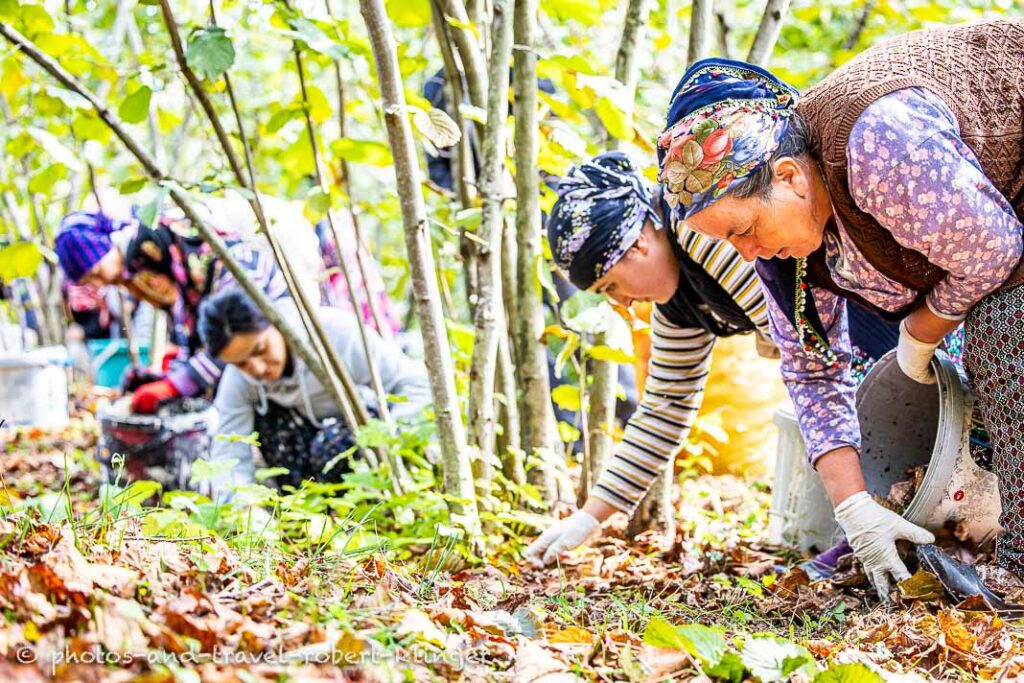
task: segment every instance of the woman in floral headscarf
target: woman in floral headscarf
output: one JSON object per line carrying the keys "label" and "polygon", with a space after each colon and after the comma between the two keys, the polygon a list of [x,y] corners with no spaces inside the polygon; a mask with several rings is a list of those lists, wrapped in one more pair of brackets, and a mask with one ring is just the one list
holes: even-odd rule
{"label": "woman in floral headscarf", "polygon": [[[754,270],[727,242],[711,240],[688,229],[682,221],[674,221],[659,191],[653,197],[645,180],[624,154],[611,151],[571,169],[558,186],[558,197],[548,221],[549,242],[557,264],[577,288],[600,291],[626,307],[637,301],[653,301],[650,369],[641,403],[626,425],[624,438],[581,510],[549,527],[527,550],[527,559],[542,566],[597,534],[603,521],[619,510],[631,514],[660,472],[671,465],[675,453],[686,438],[702,400],[716,338],[752,332],[771,349],[766,305]],[[896,344],[895,330],[866,311],[854,325],[865,363],[882,355]],[[728,147],[710,136],[704,147],[721,159]],[[820,571],[834,567],[834,553],[820,558]]]}
{"label": "woman in floral headscarf", "polygon": [[1019,574],[1024,568],[1024,381],[1024,291],[1021,261],[1024,208],[1024,68],[1024,20],[1014,19],[919,31],[881,43],[858,56],[799,99],[794,89],[756,66],[725,60],[704,60],[688,70],[673,93],[665,132],[659,138],[660,179],[676,216],[699,233],[729,241],[747,260],[755,260],[766,290],[773,335],[783,354],[783,376],[794,400],[809,453],[835,506],[835,516],[880,594],[887,596],[891,578],[904,579],[908,574],[896,551],[895,541],[930,542],[933,536],[874,502],[867,492],[859,461],[860,434],[851,379],[845,296],[901,322],[896,361],[907,376],[923,384],[936,381],[929,364],[944,335],[965,322],[964,363],[974,383],[992,440],[1003,505],[1004,534],[996,546],[999,563]]}

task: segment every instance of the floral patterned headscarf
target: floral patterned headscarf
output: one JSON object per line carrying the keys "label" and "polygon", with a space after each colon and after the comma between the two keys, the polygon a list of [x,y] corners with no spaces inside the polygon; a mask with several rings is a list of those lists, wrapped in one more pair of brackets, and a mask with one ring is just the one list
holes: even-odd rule
{"label": "floral patterned headscarf", "polygon": [[687,71],[673,92],[665,128],[658,140],[659,180],[665,188],[664,198],[678,218],[685,218],[702,210],[728,192],[730,188],[769,161],[784,136],[798,96],[797,91],[765,70],[749,63],[724,59],[706,59],[696,63]]}

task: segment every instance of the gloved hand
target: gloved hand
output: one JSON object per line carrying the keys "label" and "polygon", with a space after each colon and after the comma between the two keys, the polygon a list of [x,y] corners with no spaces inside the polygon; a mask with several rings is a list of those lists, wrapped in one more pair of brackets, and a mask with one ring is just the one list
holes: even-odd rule
{"label": "gloved hand", "polygon": [[922,384],[934,384],[936,381],[934,373],[929,365],[939,342],[933,343],[923,342],[917,339],[908,331],[906,319],[900,323],[900,332],[896,355],[897,362],[900,368],[906,376]]}
{"label": "gloved hand", "polygon": [[933,533],[913,524],[894,512],[881,506],[865,491],[861,491],[842,501],[835,509],[835,516],[856,556],[863,564],[865,572],[881,598],[887,602],[891,583],[890,576],[898,582],[911,576],[898,554],[895,542],[900,538],[917,544],[934,543]]}
{"label": "gloved hand", "polygon": [[121,379],[121,389],[123,393],[132,393],[143,386],[160,380],[164,378],[164,374],[151,371],[147,368],[143,367],[131,367],[124,372]]}
{"label": "gloved hand", "polygon": [[134,394],[131,403],[131,410],[136,413],[145,414],[155,413],[160,404],[169,400],[179,397],[181,393],[167,378],[141,386]]}
{"label": "gloved hand", "polygon": [[539,569],[552,562],[564,552],[577,547],[591,540],[601,533],[601,523],[591,514],[583,510],[578,510],[570,516],[555,523],[540,535],[526,550],[525,557],[534,567]]}

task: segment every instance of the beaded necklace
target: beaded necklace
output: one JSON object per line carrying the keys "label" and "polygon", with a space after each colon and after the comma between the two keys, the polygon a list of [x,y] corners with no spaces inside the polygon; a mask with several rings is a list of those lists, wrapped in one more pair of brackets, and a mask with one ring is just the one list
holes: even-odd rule
{"label": "beaded necklace", "polygon": [[807,319],[805,312],[807,284],[804,279],[806,274],[806,258],[797,258],[796,263],[795,294],[795,324],[799,339],[805,351],[813,354],[832,367],[838,362],[838,358],[828,343],[814,328]]}

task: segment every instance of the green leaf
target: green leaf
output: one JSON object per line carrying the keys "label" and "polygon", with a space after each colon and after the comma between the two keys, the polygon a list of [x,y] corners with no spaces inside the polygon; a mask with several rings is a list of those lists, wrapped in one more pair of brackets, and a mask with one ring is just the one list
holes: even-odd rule
{"label": "green leaf", "polygon": [[740,655],[743,663],[751,673],[765,683],[786,680],[795,671],[807,668],[812,675],[817,674],[817,667],[812,656],[805,648],[784,640],[769,636],[752,638],[746,641]]}
{"label": "green leaf", "polygon": [[63,163],[54,163],[37,172],[30,180],[28,184],[28,190],[32,193],[48,193],[53,187],[55,183],[65,177],[68,169]]}
{"label": "green leaf", "polygon": [[254,475],[255,480],[259,482],[263,482],[270,478],[288,474],[290,470],[285,467],[271,467],[269,468],[259,468],[255,470]]}
{"label": "green leaf", "polygon": [[134,194],[143,188],[147,184],[147,179],[141,178],[143,179],[129,179],[123,182],[119,187],[119,192],[123,195],[129,195]]}
{"label": "green leaf", "polygon": [[201,458],[196,460],[192,463],[191,472],[190,484],[194,485],[200,483],[209,481],[229,474],[238,462],[238,458],[230,458],[225,460],[209,461]]}
{"label": "green leaf", "polygon": [[148,480],[140,480],[132,483],[113,497],[113,502],[118,505],[133,505],[140,506],[147,500],[158,493],[162,487],[160,483]]}
{"label": "green leaf", "polygon": [[698,624],[689,624],[677,627],[659,616],[650,621],[645,629],[643,637],[644,643],[657,647],[684,650],[694,657],[703,665],[713,666],[721,660],[726,651],[727,645],[723,636],[711,628]]}
{"label": "green leaf", "polygon": [[542,254],[536,256],[535,265],[535,271],[538,282],[542,289],[547,292],[553,303],[558,303],[560,298],[554,285],[550,269],[546,260]]}
{"label": "green leaf", "polygon": [[702,670],[708,677],[732,683],[742,683],[745,677],[746,669],[739,655],[734,652],[730,651],[724,654],[719,662],[711,666],[703,666]]}
{"label": "green leaf", "polygon": [[167,187],[160,187],[152,199],[138,210],[137,215],[140,222],[146,226],[154,226],[156,218],[164,200],[171,190]]}
{"label": "green leaf", "polygon": [[862,663],[848,663],[830,666],[827,670],[820,673],[813,679],[813,683],[883,683],[885,678]]}
{"label": "green leaf", "polygon": [[152,93],[152,90],[147,86],[142,86],[124,100],[118,108],[118,115],[124,122],[134,124],[145,120],[149,111]]}
{"label": "green leaf", "polygon": [[189,37],[186,58],[188,65],[194,70],[210,80],[214,80],[229,69],[233,65],[235,57],[235,51],[231,40],[227,35],[224,29],[218,26],[208,26],[195,32]]}
{"label": "green leaf", "polygon": [[455,214],[454,226],[473,233],[477,232],[482,220],[482,209],[479,207],[471,207],[469,208],[460,210]]}
{"label": "green leaf", "polygon": [[31,242],[19,242],[0,248],[0,281],[8,283],[15,279],[22,277],[34,277],[42,260],[42,254],[38,246]]}
{"label": "green leaf", "polygon": [[573,443],[579,440],[582,435],[579,429],[563,421],[558,421],[557,426],[561,440],[565,443]]}
{"label": "green leaf", "polygon": [[429,0],[385,0],[386,12],[396,26],[412,28],[428,26],[431,22],[431,12]]}
{"label": "green leaf", "polygon": [[329,193],[320,187],[314,187],[308,193],[305,201],[304,212],[307,218],[314,223],[327,214],[331,207],[331,198]]}
{"label": "green leaf", "polygon": [[541,0],[540,9],[556,20],[563,21],[573,20],[582,24],[591,26],[597,24],[601,18],[601,4],[590,0]]}
{"label": "green leaf", "polygon": [[606,301],[604,295],[595,292],[584,290],[578,290],[569,297],[562,306],[561,311],[563,318],[568,319],[579,317],[583,312],[599,306]]}
{"label": "green leaf", "polygon": [[581,404],[581,399],[579,389],[577,386],[569,384],[562,384],[551,390],[551,396],[556,405],[565,410],[574,411],[580,410]]}
{"label": "green leaf", "polygon": [[341,158],[353,163],[361,163],[381,167],[387,167],[393,165],[393,160],[389,146],[382,142],[371,140],[363,140],[345,137],[333,141],[330,146],[331,150],[336,157]]}
{"label": "green leaf", "polygon": [[111,136],[111,132],[109,128],[96,114],[91,111],[80,111],[75,117],[72,123],[72,130],[75,136],[81,140],[94,140],[103,144],[109,141]]}
{"label": "green leaf", "polygon": [[302,116],[302,112],[301,108],[293,106],[289,106],[276,111],[271,117],[266,126],[267,132],[274,133],[278,131],[291,120],[298,118]]}
{"label": "green leaf", "polygon": [[374,448],[386,446],[391,439],[391,430],[386,423],[378,419],[370,419],[367,423],[359,427],[356,431],[356,444],[363,448]]}
{"label": "green leaf", "polygon": [[332,38],[323,30],[313,22],[303,17],[293,17],[288,19],[288,23],[295,31],[299,40],[303,42],[312,50],[338,60],[348,60],[351,56],[346,46]]}

